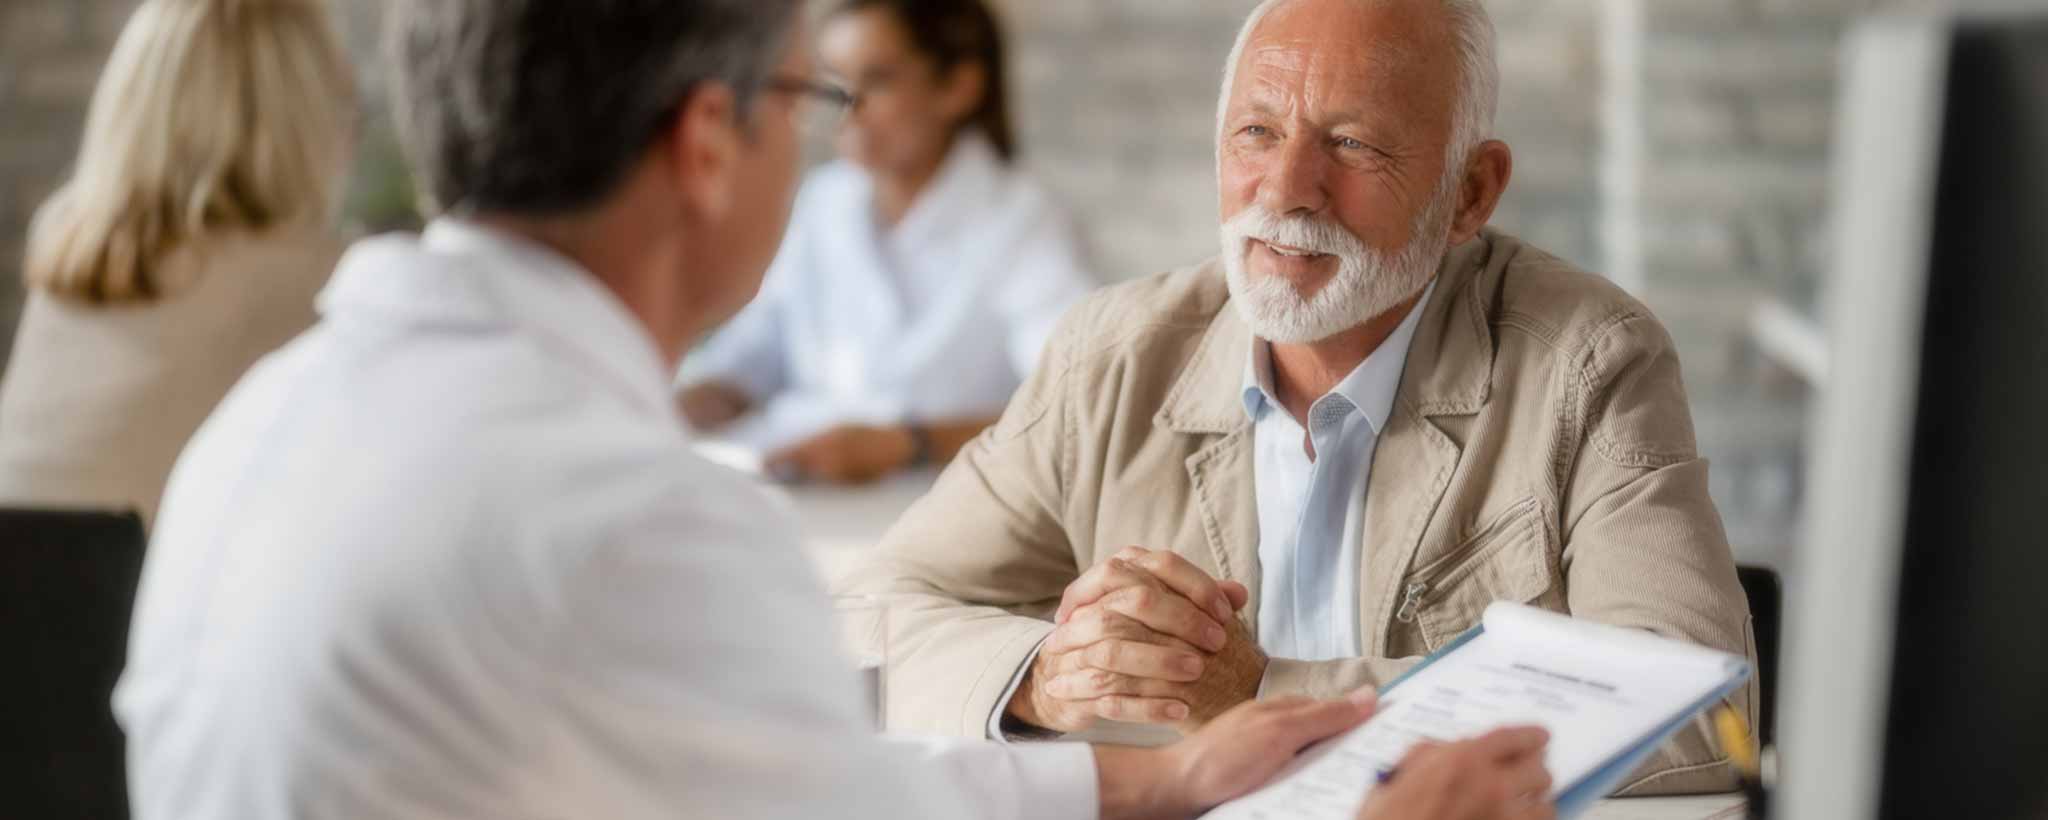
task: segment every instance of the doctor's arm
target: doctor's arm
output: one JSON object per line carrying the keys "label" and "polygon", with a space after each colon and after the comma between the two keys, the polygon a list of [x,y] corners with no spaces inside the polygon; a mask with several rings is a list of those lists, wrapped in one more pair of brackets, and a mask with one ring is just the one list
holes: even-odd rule
{"label": "doctor's arm", "polygon": [[949,464],[974,439],[997,420],[991,416],[920,423],[893,425],[840,425],[769,456],[767,463],[772,474],[839,484],[865,484],[906,469]]}

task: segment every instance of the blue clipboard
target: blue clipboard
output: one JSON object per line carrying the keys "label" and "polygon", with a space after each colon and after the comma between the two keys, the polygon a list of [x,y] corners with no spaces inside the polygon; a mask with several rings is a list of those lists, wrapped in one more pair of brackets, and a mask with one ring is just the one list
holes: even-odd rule
{"label": "blue clipboard", "polygon": [[[1730,666],[1731,676],[1714,690],[1670,720],[1628,746],[1583,778],[1566,786],[1555,802],[1556,815],[1562,820],[1578,816],[1607,796],[1658,749],[1688,723],[1744,684],[1753,674],[1750,663],[1740,661]],[[1379,690],[1383,697],[1427,667],[1475,639],[1485,631],[1483,623],[1470,629]]]}

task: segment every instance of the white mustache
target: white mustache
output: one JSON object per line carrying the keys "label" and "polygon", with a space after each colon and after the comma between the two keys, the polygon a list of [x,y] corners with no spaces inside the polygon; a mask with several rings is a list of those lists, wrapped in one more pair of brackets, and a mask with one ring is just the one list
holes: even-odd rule
{"label": "white mustache", "polygon": [[1333,222],[1305,216],[1285,216],[1253,203],[1223,226],[1233,235],[1245,240],[1255,239],[1273,245],[1347,259],[1359,259],[1369,254],[1370,250],[1357,236],[1342,226]]}

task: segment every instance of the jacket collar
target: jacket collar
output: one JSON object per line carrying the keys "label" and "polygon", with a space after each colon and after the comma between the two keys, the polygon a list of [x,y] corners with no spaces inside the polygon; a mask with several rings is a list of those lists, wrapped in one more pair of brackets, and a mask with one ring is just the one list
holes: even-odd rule
{"label": "jacket collar", "polygon": [[[1483,272],[1497,236],[1490,230],[1450,251],[1439,269],[1434,295],[1424,303],[1395,401],[1427,417],[1477,414],[1488,398],[1495,347],[1489,328],[1494,288],[1484,287]],[[1249,424],[1242,394],[1245,362],[1249,360],[1254,337],[1235,309],[1225,299],[1191,359],[1169,393],[1156,420],[1163,426],[1179,433],[1225,435]],[[1222,288],[1223,274],[1219,262],[1213,260],[1203,267]]]}
{"label": "jacket collar", "polygon": [[[1433,297],[1437,283],[1433,280],[1425,286],[1423,294],[1381,346],[1343,378],[1330,392],[1349,404],[1350,412],[1363,416],[1375,436],[1383,433],[1388,426],[1399,390],[1403,367],[1421,319]],[[1266,411],[1284,412],[1277,394],[1269,342],[1255,338],[1252,343],[1252,355],[1246,365],[1243,392],[1247,416],[1256,423]],[[1318,404],[1328,397],[1318,397]]]}

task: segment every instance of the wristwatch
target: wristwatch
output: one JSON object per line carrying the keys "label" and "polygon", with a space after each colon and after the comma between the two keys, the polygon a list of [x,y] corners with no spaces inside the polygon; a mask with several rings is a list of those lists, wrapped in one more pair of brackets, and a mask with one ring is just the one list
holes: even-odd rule
{"label": "wristwatch", "polygon": [[906,430],[912,441],[913,449],[909,465],[913,468],[921,468],[931,466],[935,459],[933,444],[929,431],[923,425],[915,423],[906,424]]}

